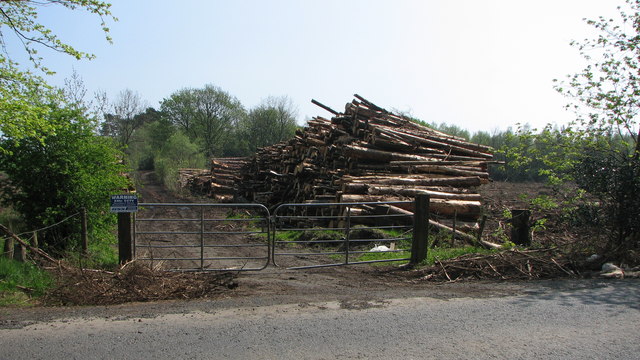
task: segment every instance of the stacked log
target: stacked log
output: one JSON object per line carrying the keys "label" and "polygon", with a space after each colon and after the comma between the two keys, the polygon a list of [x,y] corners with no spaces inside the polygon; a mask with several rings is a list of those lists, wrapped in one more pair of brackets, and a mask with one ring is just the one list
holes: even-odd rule
{"label": "stacked log", "polygon": [[220,202],[232,202],[237,196],[238,183],[241,178],[241,169],[250,161],[246,158],[240,157],[231,157],[227,158],[215,158],[211,160],[210,166],[210,170],[184,169],[181,170],[182,188],[188,188],[191,192],[204,195],[214,199]]}
{"label": "stacked log", "polygon": [[[431,197],[430,208],[438,224],[446,228],[457,219],[459,228],[474,228],[481,213],[481,198],[474,188],[489,181],[487,169],[493,155],[490,147],[469,142],[462,138],[440,132],[385,110],[355,94],[355,100],[346,104],[344,113],[339,113],[317,102],[312,101],[335,115],[331,118],[315,117],[289,141],[261,148],[243,169],[240,192],[246,199],[272,206],[282,203],[399,201],[412,199],[419,194],[427,194]],[[367,212],[412,211],[410,207],[369,206]],[[357,209],[358,215],[363,209]]]}
{"label": "stacked log", "polygon": [[[220,190],[235,183],[239,194],[244,200],[261,203],[272,207],[282,203],[398,201],[410,200],[419,194],[430,194],[430,209],[437,227],[459,232],[452,223],[458,222],[457,229],[475,229],[481,212],[481,199],[475,188],[489,181],[488,167],[493,157],[490,147],[469,142],[462,138],[446,134],[381,108],[355,94],[355,99],[346,105],[343,114],[313,100],[318,105],[335,115],[331,118],[315,117],[290,140],[259,149],[254,156],[245,161],[239,173],[228,174],[221,171],[224,165],[212,169],[212,187]],[[382,205],[363,207],[351,210],[358,213],[412,213],[410,206],[401,207]],[[233,181],[224,183],[226,176]]]}

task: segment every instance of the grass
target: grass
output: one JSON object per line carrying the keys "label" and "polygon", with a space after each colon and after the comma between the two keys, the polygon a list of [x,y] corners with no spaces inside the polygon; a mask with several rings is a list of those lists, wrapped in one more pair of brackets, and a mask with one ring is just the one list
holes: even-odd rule
{"label": "grass", "polygon": [[0,306],[6,306],[11,305],[16,306],[27,306],[32,304],[32,300],[43,295],[53,284],[53,280],[49,274],[30,263],[23,263],[2,257],[0,257]]}
{"label": "grass", "polygon": [[95,242],[89,242],[88,253],[87,255],[83,255],[79,249],[74,248],[65,254],[64,258],[71,263],[83,268],[104,269],[114,269],[119,263],[117,244],[114,240],[110,241],[106,240],[105,241]]}
{"label": "grass", "polygon": [[[428,250],[427,257],[419,266],[426,266],[433,265],[436,260],[441,261],[454,258],[468,254],[488,254],[496,251],[473,246],[467,246],[463,247],[458,247],[454,248],[448,247],[436,247]],[[408,251],[403,251],[401,252],[370,252],[362,254],[355,261],[365,261],[384,260],[402,258],[407,258],[411,257],[411,253]],[[397,264],[404,264],[407,262],[397,262]]]}
{"label": "grass", "polygon": [[[402,258],[410,258],[411,253],[407,251],[403,251],[399,252],[370,252],[362,254],[358,256],[356,261],[365,261],[386,260]],[[399,261],[398,264],[403,264],[407,263],[407,261]]]}
{"label": "grass", "polygon": [[[441,261],[458,257],[467,254],[488,254],[496,251],[474,246],[453,247],[444,245],[446,246],[437,246],[428,250],[427,257],[420,265],[425,266],[433,265],[437,259]],[[345,233],[338,231],[328,231],[324,230],[316,231],[311,231],[277,231],[275,240],[279,241],[293,243],[303,240],[310,241],[319,240],[341,239]],[[398,252],[370,252],[359,254],[350,254],[350,261],[354,262],[359,261],[370,261],[398,259],[411,257],[410,251],[400,251]],[[407,235],[402,232],[395,230],[386,230],[382,231],[378,230],[381,234],[380,238],[398,238]],[[408,249],[412,246],[410,239],[396,242],[397,247],[403,249]],[[344,254],[334,254],[329,257],[339,262],[344,260]],[[326,243],[319,245],[329,250],[334,247]],[[389,263],[382,262],[371,264],[374,266],[379,265],[388,265]],[[395,263],[399,265],[407,263],[406,261],[399,261]],[[372,234],[367,233],[367,237]],[[374,239],[371,243],[375,243]]]}

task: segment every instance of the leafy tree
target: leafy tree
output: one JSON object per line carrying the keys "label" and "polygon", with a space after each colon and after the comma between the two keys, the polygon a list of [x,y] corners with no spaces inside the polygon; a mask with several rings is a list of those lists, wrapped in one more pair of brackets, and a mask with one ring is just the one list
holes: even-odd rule
{"label": "leafy tree", "polygon": [[155,160],[160,154],[170,138],[178,131],[174,125],[153,108],[148,108],[144,114],[137,115],[144,117],[144,125],[134,133],[128,149],[128,153],[131,166],[141,170],[153,170],[155,166]]}
{"label": "leafy tree", "polygon": [[568,77],[566,82],[556,81],[556,89],[571,100],[567,107],[575,111],[577,119],[564,129],[553,129],[549,126],[539,133],[525,129],[517,135],[518,144],[508,149],[506,158],[512,160],[512,164],[536,170],[537,174],[545,177],[555,184],[571,181],[577,185],[579,192],[585,192],[598,200],[590,213],[592,223],[597,223],[607,236],[606,251],[615,256],[626,256],[627,250],[640,248],[640,170],[640,127],[638,121],[638,112],[640,108],[640,78],[638,74],[640,67],[640,0],[626,0],[626,7],[619,7],[619,20],[607,19],[587,20],[598,32],[598,36],[594,39],[571,43],[577,47],[589,65],[581,71]]}
{"label": "leafy tree", "polygon": [[640,0],[626,0],[626,7],[619,7],[619,20],[601,18],[586,21],[600,33],[595,39],[572,43],[590,64],[580,72],[570,76],[567,83],[559,83],[555,88],[573,100],[568,106],[577,112],[577,120],[564,133],[572,138],[576,156],[572,171],[577,184],[585,190],[600,199],[611,237],[611,250],[621,250],[640,247],[640,180],[640,128],[638,118],[640,107],[640,77],[638,73],[640,66]]}
{"label": "leafy tree", "polygon": [[174,190],[178,189],[177,183],[179,176],[178,171],[182,168],[202,168],[206,163],[206,159],[200,151],[197,145],[190,141],[188,137],[181,132],[177,131],[171,136],[164,145],[155,160],[155,166],[156,174],[162,183],[170,189]]}
{"label": "leafy tree", "polygon": [[[5,0],[0,2],[0,44],[4,49],[8,30],[15,35],[22,45],[30,60],[35,67],[39,68],[48,73],[52,72],[42,65],[42,57],[38,56],[37,46],[42,46],[58,52],[65,53],[79,59],[92,59],[94,55],[80,51],[59,39],[57,35],[50,29],[37,21],[38,9],[53,6],[62,6],[71,10],[83,10],[100,17],[101,27],[105,34],[107,41],[112,42],[106,22],[106,19],[116,20],[112,15],[110,11],[111,4],[102,1],[92,0]],[[8,60],[6,53],[1,57]],[[9,65],[10,61],[2,65]]]}
{"label": "leafy tree", "polygon": [[[109,139],[96,136],[93,121],[85,117],[80,109],[69,107],[60,107],[54,104],[49,104],[50,110],[45,120],[56,128],[55,133],[48,134],[42,138],[38,136],[4,140],[1,145],[9,151],[0,156],[0,166],[8,177],[1,188],[4,202],[12,205],[24,218],[30,229],[40,228],[57,223],[75,213],[82,207],[87,208],[91,220],[92,230],[95,239],[103,238],[113,226],[113,215],[108,213],[108,195],[127,187],[129,181],[120,174],[125,170],[120,160],[120,154],[113,146]],[[54,250],[64,250],[72,246],[75,235],[79,233],[79,224],[72,222],[66,222],[42,232],[40,237],[46,246]]]}
{"label": "leafy tree", "polygon": [[248,143],[249,150],[254,152],[256,148],[271,145],[290,138],[293,136],[297,127],[296,118],[297,113],[291,101],[287,96],[281,97],[270,97],[265,100],[259,105],[251,110],[248,115],[241,123],[240,128]]}
{"label": "leafy tree", "polygon": [[[53,129],[52,124],[47,123],[46,119],[51,109],[45,105],[48,101],[54,101],[59,96],[50,90],[43,79],[27,72],[21,72],[0,55],[0,139],[19,139],[23,137],[30,137],[50,133]],[[6,151],[5,147],[0,146],[0,152]]]}
{"label": "leafy tree", "polygon": [[115,20],[110,11],[110,4],[101,1],[89,0],[5,0],[0,2],[0,46],[4,51],[0,52],[0,131],[3,139],[18,139],[22,137],[44,136],[54,130],[45,120],[49,115],[50,108],[45,105],[49,102],[43,98],[56,95],[49,91],[49,87],[44,79],[20,68],[16,62],[9,55],[6,49],[6,43],[10,37],[19,41],[33,66],[48,74],[53,72],[43,65],[43,59],[38,54],[38,48],[43,47],[67,54],[77,59],[86,58],[91,59],[93,55],[79,51],[58,38],[52,30],[37,21],[37,12],[39,7],[62,6],[72,10],[84,10],[99,17],[101,21],[101,26],[108,41],[111,41],[106,23],[109,18]]}
{"label": "leafy tree", "polygon": [[237,99],[219,88],[212,85],[207,85],[201,89],[182,89],[161,102],[161,110],[166,117],[179,128],[192,140],[200,144],[201,151],[206,157],[221,155],[225,142],[238,122],[245,114],[245,110]]}
{"label": "leafy tree", "polygon": [[167,98],[162,100],[160,108],[162,115],[180,129],[192,139],[197,137],[194,127],[194,114],[196,110],[195,90],[186,88],[176,91]]}

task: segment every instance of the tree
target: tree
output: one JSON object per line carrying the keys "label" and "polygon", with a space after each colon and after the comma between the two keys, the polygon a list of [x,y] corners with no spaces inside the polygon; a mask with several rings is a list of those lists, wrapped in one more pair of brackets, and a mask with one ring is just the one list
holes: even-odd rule
{"label": "tree", "polygon": [[129,89],[125,89],[119,93],[115,101],[112,105],[112,112],[104,115],[104,119],[101,130],[101,135],[113,137],[124,149],[128,145],[135,130],[144,124],[145,119],[149,119],[149,117],[141,116],[145,110],[146,105],[138,93]]}
{"label": "tree", "polygon": [[599,199],[603,227],[610,234],[609,250],[616,252],[640,248],[640,176],[640,128],[638,119],[640,105],[640,0],[627,0],[626,5],[618,8],[620,17],[616,20],[602,18],[585,21],[599,32],[595,39],[572,43],[587,61],[589,65],[581,71],[568,77],[568,82],[557,82],[556,89],[572,101],[567,107],[576,111],[577,119],[562,134],[572,141],[564,143],[563,150],[565,158],[567,153],[572,155],[563,164],[571,164],[569,175],[583,189]]}
{"label": "tree", "polygon": [[192,139],[197,136],[193,127],[195,107],[195,90],[186,88],[175,92],[168,98],[162,100],[161,102],[160,111],[162,115],[180,129]]}
{"label": "tree", "polygon": [[243,121],[240,127],[246,138],[250,151],[254,151],[256,148],[271,145],[290,138],[293,136],[297,127],[296,118],[297,112],[291,101],[287,96],[281,97],[270,97],[265,100],[259,105],[251,110],[248,115]]}
{"label": "tree", "polygon": [[174,125],[169,121],[158,111],[152,108],[148,108],[143,114],[136,115],[142,118],[143,125],[135,131],[131,139],[129,146],[127,150],[129,162],[132,167],[142,170],[153,170],[155,167],[155,161],[170,138],[177,131]]}
{"label": "tree", "polygon": [[[56,131],[45,136],[23,137],[18,140],[6,139],[0,144],[8,151],[0,155],[0,165],[7,177],[1,187],[3,201],[9,204],[21,214],[30,229],[36,229],[55,224],[78,212],[79,208],[86,208],[91,219],[92,231],[96,240],[107,237],[113,223],[113,216],[108,211],[108,195],[128,187],[128,180],[121,175],[125,170],[120,154],[108,139],[95,135],[94,122],[86,118],[80,109],[68,106],[63,108],[55,104],[49,104],[50,109],[46,121],[54,126]],[[65,222],[38,234],[43,244],[53,250],[64,251],[73,245],[75,237],[79,232],[79,223]]]}
{"label": "tree", "polygon": [[165,186],[174,191],[179,190],[178,181],[180,168],[202,168],[206,163],[206,159],[200,151],[197,145],[192,142],[183,132],[176,132],[171,135],[155,158],[155,168],[157,177]]}
{"label": "tree", "polygon": [[201,89],[182,89],[161,102],[161,112],[166,117],[187,135],[191,140],[199,143],[203,154],[207,157],[221,155],[224,145],[233,129],[245,114],[245,110],[237,99],[221,89],[212,85],[207,85]]}
{"label": "tree", "polygon": [[84,10],[99,17],[101,21],[101,26],[108,41],[111,41],[106,23],[109,18],[116,20],[110,13],[110,4],[101,1],[89,0],[5,0],[0,2],[0,46],[4,51],[0,53],[0,132],[3,139],[18,139],[22,137],[44,136],[54,130],[45,120],[49,114],[50,109],[46,104],[56,99],[45,100],[45,97],[59,97],[60,95],[52,92],[44,79],[20,68],[18,64],[10,57],[6,49],[6,44],[10,37],[19,41],[33,66],[48,74],[53,73],[43,65],[43,60],[38,54],[38,47],[43,47],[67,54],[77,59],[86,58],[91,59],[93,55],[79,51],[58,38],[53,31],[37,21],[37,7],[62,6],[72,10]]}
{"label": "tree", "polygon": [[[61,6],[71,10],[84,10],[99,17],[107,41],[112,41],[106,19],[118,20],[110,13],[111,4],[102,1],[92,0],[2,0],[0,4],[0,46],[5,47],[5,42],[7,37],[6,30],[13,33],[21,44],[33,65],[48,73],[52,72],[42,65],[42,58],[38,54],[37,46],[41,46],[52,50],[70,55],[77,59],[93,59],[94,55],[80,51],[59,39],[57,35],[50,29],[37,21],[38,7],[43,8],[51,6]],[[8,60],[4,65],[10,65],[11,61],[5,53],[2,58]]]}

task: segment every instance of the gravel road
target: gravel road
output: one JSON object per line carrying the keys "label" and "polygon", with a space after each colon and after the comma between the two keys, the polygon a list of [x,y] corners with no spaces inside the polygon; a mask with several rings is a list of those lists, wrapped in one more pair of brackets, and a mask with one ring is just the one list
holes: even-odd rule
{"label": "gravel road", "polygon": [[298,295],[295,299],[278,296],[246,299],[232,298],[205,302],[142,304],[105,308],[49,309],[52,316],[44,320],[43,309],[0,313],[5,319],[0,322],[0,358],[5,359],[216,359],[221,358],[256,359],[431,359],[440,358],[512,359],[640,359],[640,336],[637,331],[640,320],[640,282],[636,280],[603,281],[599,280],[563,280],[520,283],[485,284],[486,294],[470,297],[456,295],[456,285],[416,289],[399,295],[392,291],[371,293],[367,296],[341,300],[338,294],[328,294],[322,302],[315,295],[306,300]]}

